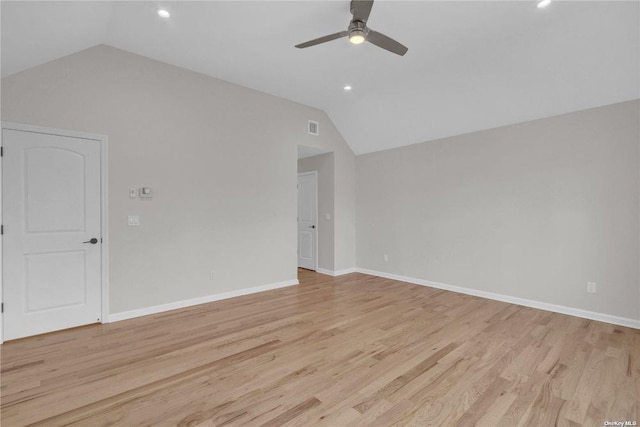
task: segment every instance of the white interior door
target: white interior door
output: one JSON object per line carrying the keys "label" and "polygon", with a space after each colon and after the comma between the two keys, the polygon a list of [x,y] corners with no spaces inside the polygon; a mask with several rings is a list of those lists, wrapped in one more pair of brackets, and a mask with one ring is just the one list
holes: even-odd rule
{"label": "white interior door", "polygon": [[316,242],[317,236],[317,173],[316,172],[298,174],[298,266],[307,269],[316,270],[317,264],[317,246]]}
{"label": "white interior door", "polygon": [[7,129],[2,129],[2,139],[4,156],[2,169],[4,234],[3,247],[4,339],[12,339],[97,322],[101,315],[101,143],[96,140]]}

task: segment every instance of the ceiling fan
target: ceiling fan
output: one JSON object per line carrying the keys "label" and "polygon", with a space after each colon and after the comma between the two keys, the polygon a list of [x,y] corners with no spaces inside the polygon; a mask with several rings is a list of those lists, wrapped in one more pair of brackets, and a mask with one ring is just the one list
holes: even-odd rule
{"label": "ceiling fan", "polygon": [[408,51],[407,47],[385,35],[368,28],[367,23],[373,4],[373,0],[351,0],[350,10],[353,16],[347,30],[322,37],[294,46],[301,49],[309,47],[347,36],[352,44],[360,44],[367,41],[379,47],[396,54],[402,56]]}

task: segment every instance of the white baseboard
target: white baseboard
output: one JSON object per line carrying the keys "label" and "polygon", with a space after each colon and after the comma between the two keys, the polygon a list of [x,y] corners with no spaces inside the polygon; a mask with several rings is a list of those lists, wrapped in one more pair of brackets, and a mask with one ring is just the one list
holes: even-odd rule
{"label": "white baseboard", "polygon": [[334,271],[326,269],[320,268],[316,268],[316,272],[327,275],[332,276],[339,276],[356,272],[356,268],[354,267],[352,268],[351,268],[339,270]]}
{"label": "white baseboard", "polygon": [[261,292],[300,284],[297,279],[291,280],[265,285],[248,288],[211,295],[185,300],[159,305],[118,313],[110,314],[105,323],[109,323],[158,313],[187,307],[207,303],[231,298]]}
{"label": "white baseboard", "polygon": [[356,268],[357,272],[400,281],[464,294],[476,296],[493,300],[554,312],[622,326],[640,329],[640,320],[636,320],[622,317],[580,309],[516,297],[484,291],[468,288],[450,285],[383,272],[361,268]]}

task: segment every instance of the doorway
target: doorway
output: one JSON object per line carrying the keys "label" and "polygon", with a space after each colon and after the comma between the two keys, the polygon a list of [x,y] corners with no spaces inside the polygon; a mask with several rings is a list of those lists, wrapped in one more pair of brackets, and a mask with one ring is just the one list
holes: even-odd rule
{"label": "doorway", "polygon": [[315,271],[317,268],[317,233],[318,229],[317,212],[317,171],[298,173],[298,183],[297,187],[298,199],[298,267]]}
{"label": "doorway", "polygon": [[106,137],[23,125],[15,125],[2,123],[2,195],[3,199],[2,220],[3,224],[2,283],[4,311],[2,316],[3,339],[14,339],[99,322],[106,312]]}
{"label": "doorway", "polygon": [[334,218],[335,211],[334,206],[335,190],[334,153],[315,147],[298,146],[298,174],[310,172],[316,172],[316,213],[315,246],[316,251],[315,262],[315,272],[330,275],[334,274],[335,235]]}

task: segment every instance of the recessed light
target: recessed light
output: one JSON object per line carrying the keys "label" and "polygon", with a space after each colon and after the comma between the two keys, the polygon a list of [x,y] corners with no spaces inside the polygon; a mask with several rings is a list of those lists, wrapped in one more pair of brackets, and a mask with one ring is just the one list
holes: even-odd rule
{"label": "recessed light", "polygon": [[168,18],[170,17],[170,13],[166,10],[162,9],[159,9],[157,12],[158,15],[163,18]]}
{"label": "recessed light", "polygon": [[351,91],[352,89],[353,88],[349,85],[345,85],[347,86],[344,86],[344,90],[347,91]]}
{"label": "recessed light", "polygon": [[548,6],[551,2],[551,0],[541,0],[537,5],[538,8],[544,8]]}

